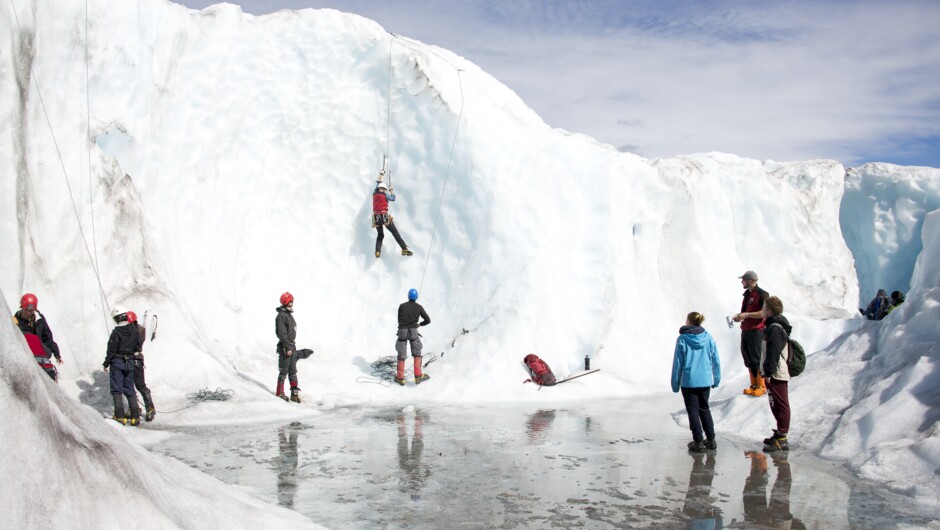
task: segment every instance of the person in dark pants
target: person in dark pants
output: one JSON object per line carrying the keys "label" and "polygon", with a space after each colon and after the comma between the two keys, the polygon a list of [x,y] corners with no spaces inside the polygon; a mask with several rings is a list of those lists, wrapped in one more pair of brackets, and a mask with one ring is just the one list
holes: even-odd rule
{"label": "person in dark pants", "polygon": [[57,382],[57,371],[55,367],[50,361],[53,356],[57,364],[63,364],[59,348],[44,317],[38,310],[38,299],[33,293],[26,293],[20,299],[20,309],[13,315],[13,321],[24,335],[30,334],[36,336],[42,347],[37,349],[30,343],[36,361],[53,380]]}
{"label": "person in dark pants", "polygon": [[675,348],[671,382],[673,392],[677,393],[681,390],[688,416],[693,439],[688,445],[690,451],[699,453],[716,448],[714,425],[708,402],[711,388],[717,388],[721,378],[720,364],[716,343],[709,333],[701,326],[705,317],[697,312],[692,312],[687,315],[686,324],[680,328]]}
{"label": "person in dark pants", "polygon": [[145,379],[145,366],[144,357],[142,351],[146,338],[146,328],[138,323],[137,316],[133,311],[127,311],[127,323],[134,328],[138,335],[138,341],[137,348],[135,352],[134,369],[134,383],[137,390],[143,396],[145,409],[145,420],[149,422],[153,420],[155,416],[155,408],[152,399],[150,389],[147,387]]}
{"label": "person in dark pants", "polygon": [[783,303],[778,297],[772,296],[767,299],[766,305],[771,314],[765,321],[764,338],[765,345],[762,349],[761,364],[761,374],[768,390],[770,407],[777,424],[772,436],[764,440],[765,451],[785,451],[789,449],[787,436],[789,429],[791,414],[788,396],[788,384],[790,377],[787,363],[789,356],[789,338],[792,328],[787,319],[782,315]]}
{"label": "person in dark pants", "polygon": [[754,271],[746,271],[740,278],[744,289],[741,312],[733,317],[734,321],[741,322],[741,351],[744,363],[749,372],[751,385],[742,393],[756,397],[763,396],[766,392],[763,380],[760,376],[759,371],[762,338],[764,326],[764,319],[767,315],[762,312],[763,305],[769,294],[757,286],[758,276]]}
{"label": "person in dark pants", "polygon": [[[112,317],[116,324],[108,340],[106,357],[103,366],[104,371],[110,372],[110,381],[111,393],[114,403],[114,419],[122,424],[139,425],[140,411],[134,387],[134,360],[138,345],[139,336],[135,328],[127,323],[127,311],[121,306],[116,306],[112,311]],[[129,416],[125,416],[124,405],[122,395],[127,399],[129,410]]]}
{"label": "person in dark pants", "polygon": [[395,382],[404,386],[404,374],[407,344],[410,344],[412,355],[414,359],[414,369],[415,385],[429,379],[428,374],[422,374],[421,368],[422,362],[422,347],[421,336],[418,332],[418,328],[429,324],[431,320],[422,306],[416,302],[418,295],[417,289],[410,289],[408,295],[408,301],[400,305],[398,311],[398,328],[396,345],[397,357],[397,368]]}
{"label": "person in dark pants", "polygon": [[292,313],[294,297],[290,292],[284,292],[280,298],[281,306],[276,309],[277,313],[275,323],[277,339],[278,367],[279,372],[277,381],[276,396],[288,402],[288,398],[284,392],[284,380],[289,378],[291,394],[289,401],[301,403],[297,374],[297,359],[295,342],[296,338],[296,323]]}
{"label": "person in dark pants", "polygon": [[380,176],[373,194],[373,224],[377,231],[377,237],[375,247],[375,258],[380,257],[382,245],[384,237],[384,231],[383,227],[387,227],[401,248],[402,255],[409,256],[413,254],[408,248],[394,223],[394,219],[389,213],[389,201],[395,201],[396,197],[393,190],[388,190],[382,181]]}

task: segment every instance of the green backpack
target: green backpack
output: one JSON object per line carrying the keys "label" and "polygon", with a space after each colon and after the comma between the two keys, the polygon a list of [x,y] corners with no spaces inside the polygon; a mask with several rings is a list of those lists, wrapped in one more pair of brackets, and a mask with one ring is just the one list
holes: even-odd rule
{"label": "green backpack", "polygon": [[[806,365],[806,356],[805,351],[801,344],[788,336],[784,330],[785,336],[787,336],[789,354],[787,362],[788,371],[790,376],[793,377],[799,376],[804,370]],[[772,324],[772,326],[776,325],[783,329],[783,326],[777,323]]]}

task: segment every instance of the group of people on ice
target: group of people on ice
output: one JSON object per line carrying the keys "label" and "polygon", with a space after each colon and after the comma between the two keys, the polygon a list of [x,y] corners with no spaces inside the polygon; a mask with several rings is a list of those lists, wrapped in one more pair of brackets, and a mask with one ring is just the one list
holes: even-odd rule
{"label": "group of people on ice", "polygon": [[[753,271],[747,271],[740,278],[744,290],[741,311],[730,319],[741,324],[741,353],[750,377],[750,385],[742,391],[745,395],[760,397],[766,394],[776,425],[771,436],[763,440],[766,452],[785,451],[789,449],[788,437],[791,415],[788,392],[788,383],[791,377],[788,366],[791,356],[789,341],[792,327],[783,315],[783,303],[778,297],[772,296],[758,286],[758,275]],[[693,438],[687,447],[691,452],[698,453],[716,449],[714,422],[709,407],[710,389],[717,388],[721,380],[721,371],[716,342],[702,326],[705,317],[696,311],[688,314],[685,324],[680,329],[674,352],[671,383],[673,392],[682,392]]]}
{"label": "group of people on ice", "polygon": [[[156,413],[149,389],[146,384],[144,372],[145,368],[142,351],[146,335],[146,329],[138,323],[136,314],[119,305],[112,310],[112,317],[116,325],[109,338],[106,349],[106,356],[102,366],[103,370],[110,373],[110,389],[114,405],[113,419],[123,424],[139,425],[141,413],[135,390],[140,392],[144,399],[146,421],[152,421]],[[22,332],[38,365],[56,382],[58,374],[52,359],[60,366],[64,362],[49,325],[38,309],[38,299],[33,293],[25,293],[20,300],[20,308],[14,313],[13,322]],[[127,412],[124,406],[125,397],[128,404]]]}
{"label": "group of people on ice", "polygon": [[885,289],[879,289],[874,297],[865,309],[859,308],[859,312],[869,320],[882,320],[896,308],[902,304],[905,300],[904,294],[899,291],[893,291],[889,298]]}

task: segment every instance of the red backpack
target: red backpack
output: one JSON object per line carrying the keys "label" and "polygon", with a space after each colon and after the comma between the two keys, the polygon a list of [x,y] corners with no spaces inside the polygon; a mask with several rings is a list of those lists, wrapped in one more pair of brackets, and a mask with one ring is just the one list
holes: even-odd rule
{"label": "red backpack", "polygon": [[532,381],[541,386],[552,386],[556,384],[556,378],[547,364],[534,354],[530,354],[525,357],[523,361],[526,365],[531,375],[531,379],[524,381],[527,382]]}

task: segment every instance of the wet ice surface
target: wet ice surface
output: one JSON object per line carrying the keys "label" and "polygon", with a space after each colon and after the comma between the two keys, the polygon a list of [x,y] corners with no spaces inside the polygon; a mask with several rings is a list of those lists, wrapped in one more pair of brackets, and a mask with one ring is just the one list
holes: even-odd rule
{"label": "wet ice surface", "polygon": [[673,422],[670,413],[681,407],[681,399],[658,398],[543,406],[447,406],[342,409],[326,412],[308,422],[227,427],[185,428],[150,449],[174,457],[225,482],[245,487],[262,499],[294,509],[326,527],[490,528],[575,527],[598,528],[753,528],[781,526],[791,528],[900,528],[928,526],[936,516],[900,497],[862,483],[835,465],[794,448],[789,455],[764,455],[757,444],[720,436],[718,451],[703,455],[688,454],[686,444],[692,436]]}

